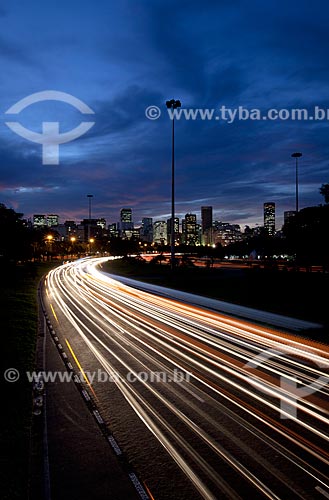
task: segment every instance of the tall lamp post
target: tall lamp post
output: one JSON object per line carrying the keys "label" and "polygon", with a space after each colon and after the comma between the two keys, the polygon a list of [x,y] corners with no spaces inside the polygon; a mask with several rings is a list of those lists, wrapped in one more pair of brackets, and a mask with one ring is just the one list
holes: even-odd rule
{"label": "tall lamp post", "polygon": [[299,244],[299,236],[300,238],[298,227],[298,216],[299,206],[298,179],[298,160],[302,155],[302,153],[298,152],[296,152],[291,155],[292,158],[295,158],[295,171],[296,193],[296,212],[295,216],[296,226],[296,250],[295,254],[296,266],[298,270]]}
{"label": "tall lamp post", "polygon": [[291,155],[294,159],[295,157],[295,173],[296,191],[296,216],[297,216],[299,209],[298,190],[298,160],[302,155],[302,153],[298,152],[296,152]]}
{"label": "tall lamp post", "polygon": [[70,239],[71,243],[71,256],[74,255],[74,244],[76,240],[76,237],[72,236]]}
{"label": "tall lamp post", "polygon": [[88,194],[87,197],[89,201],[89,213],[88,228],[88,232],[87,237],[88,243],[90,239],[91,225],[91,204],[93,196],[92,194]]}
{"label": "tall lamp post", "polygon": [[92,248],[92,244],[96,241],[95,240],[94,238],[90,238],[89,241],[89,253],[91,253]]}
{"label": "tall lamp post", "polygon": [[53,236],[54,235],[50,234],[46,236],[46,241],[49,247],[48,249],[48,253],[47,260],[51,260],[51,252],[52,248]]}
{"label": "tall lamp post", "polygon": [[[174,138],[174,115],[172,115],[172,179],[171,202],[171,270],[173,270],[175,265],[175,156],[175,152],[174,145],[175,147]],[[173,110],[181,106],[181,102],[178,100],[172,99],[165,102],[168,109],[172,109]]]}

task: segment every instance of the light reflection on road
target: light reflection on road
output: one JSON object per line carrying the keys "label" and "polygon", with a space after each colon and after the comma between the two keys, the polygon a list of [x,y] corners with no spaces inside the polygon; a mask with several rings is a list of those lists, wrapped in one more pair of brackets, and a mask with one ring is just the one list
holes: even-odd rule
{"label": "light reflection on road", "polygon": [[[253,498],[323,498],[321,491],[329,492],[326,476],[329,459],[327,450],[329,414],[328,399],[329,388],[325,378],[329,368],[329,350],[327,346],[286,334],[248,322],[133,288],[113,279],[101,271],[98,265],[106,259],[87,259],[67,264],[50,272],[46,284],[47,299],[53,312],[59,319],[59,329],[69,324],[69,341],[78,353],[82,345],[107,373],[114,376],[117,387],[136,414],[169,454],[203,498],[217,498],[221,495],[228,498],[244,497],[249,491]],[[188,374],[187,380],[153,383],[148,380],[139,380],[135,383],[128,382],[127,373],[137,377],[140,372],[163,372],[172,380],[176,369]],[[307,398],[295,396],[294,389],[311,385],[315,389]],[[230,470],[230,481],[222,472],[226,470]],[[97,397],[101,400],[102,396],[94,386]],[[282,380],[291,381],[291,385],[282,384]],[[259,365],[251,365],[255,358]]]}

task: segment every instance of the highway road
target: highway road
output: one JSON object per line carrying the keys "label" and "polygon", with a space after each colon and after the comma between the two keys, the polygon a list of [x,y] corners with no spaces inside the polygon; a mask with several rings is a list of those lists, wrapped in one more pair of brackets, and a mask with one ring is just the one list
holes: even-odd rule
{"label": "highway road", "polygon": [[90,258],[66,264],[50,272],[44,283],[44,298],[57,335],[76,369],[82,371],[86,386],[93,394],[102,415],[155,499],[220,499],[224,498],[317,499],[329,498],[328,463],[329,386],[328,381],[329,347],[297,336],[217,312],[142,290],[127,285],[102,272],[103,258]]}

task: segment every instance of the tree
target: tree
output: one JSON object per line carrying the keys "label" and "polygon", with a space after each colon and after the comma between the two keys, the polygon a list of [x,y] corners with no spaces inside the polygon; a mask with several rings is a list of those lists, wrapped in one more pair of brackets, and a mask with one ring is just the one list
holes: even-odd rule
{"label": "tree", "polygon": [[304,265],[322,265],[324,271],[328,269],[329,265],[329,243],[327,235],[329,224],[329,204],[325,204],[327,205],[308,207],[300,210],[298,214],[286,223],[283,228],[288,246],[295,249],[298,253],[300,263]]}
{"label": "tree", "polygon": [[329,183],[325,183],[327,184],[322,184],[322,185],[319,191],[320,191],[320,193],[324,198],[326,204],[328,204],[329,202]]}
{"label": "tree", "polygon": [[4,263],[10,261],[14,263],[20,260],[25,260],[31,258],[32,248],[32,236],[31,231],[25,227],[23,222],[21,219],[23,214],[18,213],[11,209],[7,208],[4,204],[0,204],[0,254],[1,262]]}

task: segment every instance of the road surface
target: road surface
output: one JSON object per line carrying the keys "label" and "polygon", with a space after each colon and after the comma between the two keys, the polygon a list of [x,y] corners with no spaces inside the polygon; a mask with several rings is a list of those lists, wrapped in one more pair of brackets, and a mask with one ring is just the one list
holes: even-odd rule
{"label": "road surface", "polygon": [[99,265],[105,259],[85,259],[64,265],[50,272],[45,282],[45,300],[57,335],[96,401],[100,412],[155,499],[217,499],[221,498],[320,499],[329,498],[328,469],[328,424],[329,420],[328,391],[329,347],[266,327],[175,300],[128,286],[101,272]]}

